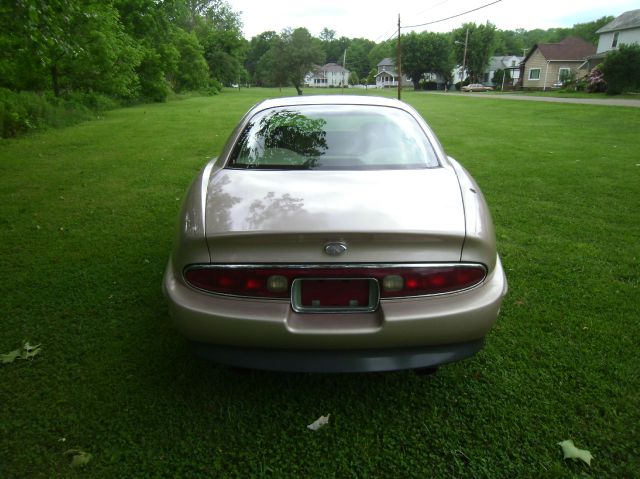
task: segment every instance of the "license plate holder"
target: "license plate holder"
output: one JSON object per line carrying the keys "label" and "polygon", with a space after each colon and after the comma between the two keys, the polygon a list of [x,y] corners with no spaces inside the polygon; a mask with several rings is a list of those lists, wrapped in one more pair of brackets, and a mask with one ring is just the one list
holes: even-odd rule
{"label": "license plate holder", "polygon": [[300,278],[293,281],[292,288],[291,303],[294,311],[304,313],[335,313],[339,312],[350,313],[372,312],[377,309],[380,297],[378,280],[370,278]]}

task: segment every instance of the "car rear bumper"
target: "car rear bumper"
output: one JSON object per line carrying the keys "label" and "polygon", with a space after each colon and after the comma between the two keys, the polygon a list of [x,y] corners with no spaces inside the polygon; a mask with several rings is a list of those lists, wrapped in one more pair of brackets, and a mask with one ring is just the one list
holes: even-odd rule
{"label": "car rear bumper", "polygon": [[484,346],[483,339],[460,344],[426,347],[350,350],[294,350],[219,346],[198,342],[191,342],[192,349],[197,356],[218,363],[236,367],[255,369],[294,372],[350,373],[359,372],[386,371],[434,367],[439,365],[457,361],[472,356]]}
{"label": "car rear bumper", "polygon": [[[466,291],[429,297],[382,300],[376,311],[369,313],[340,313],[320,314],[295,312],[288,301],[246,299],[203,293],[188,286],[175,273],[170,263],[166,270],[163,287],[168,301],[171,315],[178,330],[189,340],[209,347],[197,346],[198,351],[210,350],[204,355],[218,361],[243,366],[236,357],[244,355],[255,365],[243,364],[247,367],[260,367],[261,362],[255,359],[261,356],[268,357],[272,351],[277,369],[284,369],[283,364],[290,361],[305,363],[301,358],[308,357],[310,361],[321,365],[338,364],[343,361],[351,365],[348,370],[371,370],[374,363],[385,369],[424,367],[457,360],[471,355],[482,346],[468,346],[482,340],[497,318],[503,297],[507,290],[506,279],[499,258],[495,268],[481,285]],[[332,366],[328,370],[336,370],[337,366]],[[295,358],[283,360],[285,356]]]}

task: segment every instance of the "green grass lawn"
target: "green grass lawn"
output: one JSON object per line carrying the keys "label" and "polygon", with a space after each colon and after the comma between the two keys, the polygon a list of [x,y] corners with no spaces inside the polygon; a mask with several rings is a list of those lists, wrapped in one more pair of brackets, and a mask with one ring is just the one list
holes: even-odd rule
{"label": "green grass lawn", "polygon": [[[630,108],[505,101],[405,92],[404,99],[415,106],[432,125],[448,153],[462,162],[478,180],[491,207],[510,288],[500,318],[488,336],[486,348],[474,358],[441,368],[435,377],[420,377],[411,372],[353,375],[290,374],[259,372],[240,373],[195,359],[170,324],[160,287],[163,270],[170,251],[177,213],[187,186],[208,158],[217,154],[240,116],[261,97],[291,94],[293,90],[250,90],[111,111],[101,119],[0,143],[0,353],[11,351],[27,340],[43,349],[33,360],[0,365],[0,477],[422,477],[640,477],[640,300],[638,262],[640,255],[640,109]],[[569,439],[593,454],[592,466],[563,460],[558,442]],[[84,469],[73,469],[64,453],[71,448],[88,452],[93,458]],[[317,432],[307,431],[306,424],[331,413],[330,424]]]}
{"label": "green grass lawn", "polygon": [[634,93],[615,95],[608,95],[605,93],[588,93],[584,91],[576,91],[568,89],[564,90],[549,89],[545,91],[521,91],[517,90],[501,92],[499,87],[496,87],[496,91],[491,94],[501,94],[508,95],[513,94],[517,95],[536,96],[562,98],[572,98],[602,100],[632,99],[636,100],[640,100],[640,94],[632,94]]}

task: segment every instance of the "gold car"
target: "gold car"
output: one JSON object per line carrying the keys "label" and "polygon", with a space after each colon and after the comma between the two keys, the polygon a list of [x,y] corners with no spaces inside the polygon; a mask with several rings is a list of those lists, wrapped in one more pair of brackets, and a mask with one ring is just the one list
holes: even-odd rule
{"label": "gold car", "polygon": [[292,371],[351,372],[433,367],[472,356],[482,347],[486,333],[497,318],[508,285],[496,248],[492,219],[478,185],[458,162],[447,156],[431,129],[416,111],[400,101],[370,97],[344,96],[312,96],[267,100],[252,108],[242,119],[219,156],[204,167],[191,186],[180,214],[177,238],[164,277],[163,288],[177,329],[191,342],[196,353],[217,362],[240,367]]}
{"label": "gold car", "polygon": [[462,92],[484,92],[493,91],[492,87],[485,86],[481,84],[471,84],[464,86],[461,88]]}

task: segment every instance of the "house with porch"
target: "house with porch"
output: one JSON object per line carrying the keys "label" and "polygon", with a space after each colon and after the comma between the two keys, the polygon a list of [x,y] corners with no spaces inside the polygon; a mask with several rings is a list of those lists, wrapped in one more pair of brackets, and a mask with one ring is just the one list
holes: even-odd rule
{"label": "house with porch", "polygon": [[322,66],[316,66],[313,71],[310,72],[305,75],[305,85],[309,87],[316,87],[323,88],[348,86],[350,71],[335,63],[329,63]]}
{"label": "house with porch", "polygon": [[558,43],[540,43],[535,45],[525,57],[521,67],[521,86],[525,89],[547,90],[560,83],[564,79],[572,76],[578,79],[586,75],[588,71],[584,66],[586,59],[596,53],[596,47],[587,41],[574,37],[569,37]]}
{"label": "house with porch", "polygon": [[[383,58],[377,65],[378,72],[376,75],[376,88],[398,87],[398,74],[396,68],[395,61],[390,58]],[[414,85],[406,75],[402,75],[402,87]]]}

